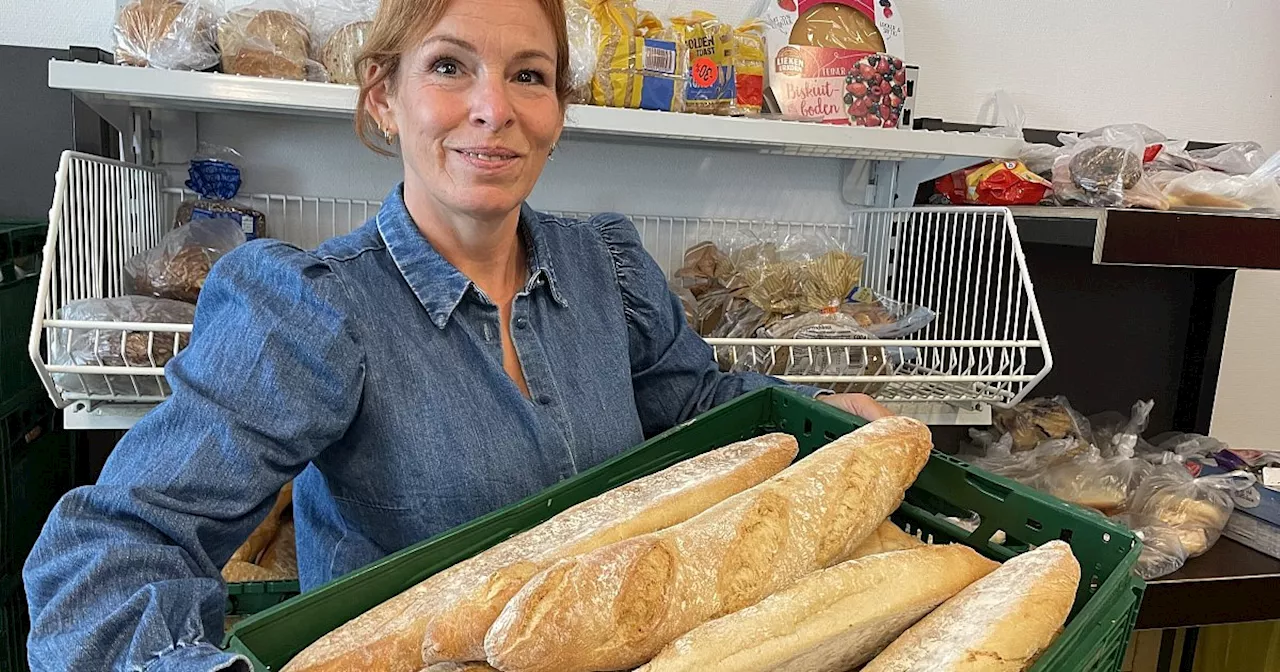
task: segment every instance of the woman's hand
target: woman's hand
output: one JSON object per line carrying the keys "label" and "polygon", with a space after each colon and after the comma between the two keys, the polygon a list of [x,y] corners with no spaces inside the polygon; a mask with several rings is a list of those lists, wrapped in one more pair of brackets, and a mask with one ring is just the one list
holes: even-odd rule
{"label": "woman's hand", "polygon": [[866,394],[831,394],[818,396],[818,400],[850,413],[871,421],[895,415],[895,414]]}

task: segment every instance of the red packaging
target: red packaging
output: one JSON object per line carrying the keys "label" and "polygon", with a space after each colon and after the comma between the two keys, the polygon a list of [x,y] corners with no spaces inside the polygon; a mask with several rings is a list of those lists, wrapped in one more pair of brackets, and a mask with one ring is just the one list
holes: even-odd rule
{"label": "red packaging", "polygon": [[954,172],[937,180],[935,186],[937,192],[947,197],[953,205],[983,205],[996,206],[1037,205],[1051,189],[1051,183],[1028,169],[1019,161],[993,161],[986,164]]}

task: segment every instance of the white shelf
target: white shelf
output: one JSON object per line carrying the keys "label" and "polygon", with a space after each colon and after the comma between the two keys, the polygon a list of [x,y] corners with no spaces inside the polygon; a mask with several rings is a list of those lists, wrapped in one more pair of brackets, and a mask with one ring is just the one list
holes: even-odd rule
{"label": "white shelf", "polygon": [[[958,157],[987,158],[1010,158],[1017,155],[1018,140],[950,132],[851,127],[764,119],[736,118],[574,105],[568,112],[565,131],[572,136],[597,136],[641,142],[727,146],[771,154],[851,159],[909,160],[914,159],[940,160]],[[49,69],[50,88],[74,91],[90,104],[201,111],[253,112],[314,117],[349,118],[355,110],[356,88],[347,86],[208,73],[181,72],[93,63],[51,61]]]}

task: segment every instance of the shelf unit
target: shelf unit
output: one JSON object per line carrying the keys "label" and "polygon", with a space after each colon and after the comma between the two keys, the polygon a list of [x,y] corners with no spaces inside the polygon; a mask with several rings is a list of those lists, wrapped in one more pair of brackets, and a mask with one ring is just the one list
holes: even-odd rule
{"label": "shelf unit", "polygon": [[[879,358],[896,362],[890,375],[800,376],[795,382],[821,382],[841,389],[874,391],[899,411],[935,424],[984,424],[990,421],[991,405],[1016,402],[1050,371],[1052,362],[1014,224],[1005,209],[891,209],[921,183],[960,167],[1017,154],[1018,140],[967,133],[845,127],[767,119],[747,119],[573,105],[566,115],[566,136],[597,143],[704,149],[841,162],[841,183],[831,185],[849,203],[878,207],[856,209],[842,222],[795,223],[761,219],[727,220],[696,217],[635,217],[647,245],[668,274],[678,267],[685,246],[706,238],[708,231],[737,227],[770,232],[840,230],[847,251],[865,253],[888,295],[916,292],[915,301],[940,311],[936,325],[907,341],[735,341],[709,339],[721,359],[763,358],[777,367],[818,360],[829,363],[857,351],[864,362]],[[170,210],[182,190],[164,187],[175,177],[150,167],[162,153],[147,144],[157,137],[166,143],[185,133],[194,147],[197,113],[252,114],[285,118],[350,119],[357,98],[354,87],[207,73],[178,72],[79,62],[53,61],[49,65],[49,87],[71,91],[126,135],[144,182],[160,185],[128,227],[158,238],[172,222]],[[123,372],[97,362],[65,363],[39,362],[41,341],[51,346],[77,328],[110,333],[111,324],[63,324],[56,319],[59,305],[82,296],[53,296],[51,286],[32,325],[31,351],[55,400],[65,407],[69,428],[127,428],[155,398],[120,393],[120,387],[63,394],[52,375],[158,380],[163,370],[156,365]],[[244,198],[268,214],[275,235],[307,247],[362,221],[375,202],[311,196],[261,194]],[[51,218],[72,234],[59,243],[51,233],[48,249],[94,239],[93,227],[121,226],[113,221],[79,221],[75,202],[110,193],[115,183],[99,181],[93,168],[77,175],[77,163],[97,164],[100,157],[69,155],[59,173],[58,195]],[[71,269],[53,266],[41,284],[54,285],[74,276],[101,272],[93,286],[107,288],[118,282],[111,269]],[[1005,306],[990,320],[964,281],[984,275],[1000,285],[988,293],[990,300]],[[153,340],[178,338],[190,325],[154,325],[138,330]],[[150,128],[156,111],[191,122],[156,135]],[[125,212],[138,205],[133,194],[117,194]]]}

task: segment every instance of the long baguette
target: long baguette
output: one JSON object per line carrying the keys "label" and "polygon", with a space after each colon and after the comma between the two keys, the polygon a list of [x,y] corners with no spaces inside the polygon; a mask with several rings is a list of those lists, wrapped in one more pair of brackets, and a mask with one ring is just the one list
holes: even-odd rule
{"label": "long baguette", "polygon": [[759,486],[727,500],[684,523],[559,562],[532,579],[508,604],[484,639],[489,663],[504,672],[580,672],[630,669],[651,659],[667,644],[702,623],[750,605],[815,570],[843,561],[900,503],[905,492],[927,460],[932,442],[926,425],[908,418],[887,418],[838,439]]}
{"label": "long baguette", "polygon": [[887,520],[875,529],[872,534],[862,541],[851,555],[851,559],[861,558],[866,556],[894,551],[914,549],[926,545],[923,541],[904,531],[891,521]]}
{"label": "long baguette", "polygon": [[1000,567],[966,546],[947,545],[881,553],[842,563],[801,578],[794,585],[742,610],[704,624],[673,642],[639,672],[845,672],[864,664],[924,615],[975,581]]}
{"label": "long baguette", "polygon": [[1068,545],[1060,541],[1053,542],[1009,560],[999,569],[969,586],[909,629],[864,668],[862,672],[913,672],[919,670],[934,672],[1018,672],[1031,666],[1037,657],[1059,633],[1070,611],[1080,581],[1080,568]]}
{"label": "long baguette", "polygon": [[504,605],[534,574],[558,560],[681,522],[730,496],[754,486],[787,467],[799,451],[795,438],[785,434],[770,434],[708,452],[574,506],[542,524],[430,578],[341,627],[311,645],[285,667],[284,672],[331,672],[372,669],[394,672],[414,672],[434,662],[483,660],[483,636]]}

